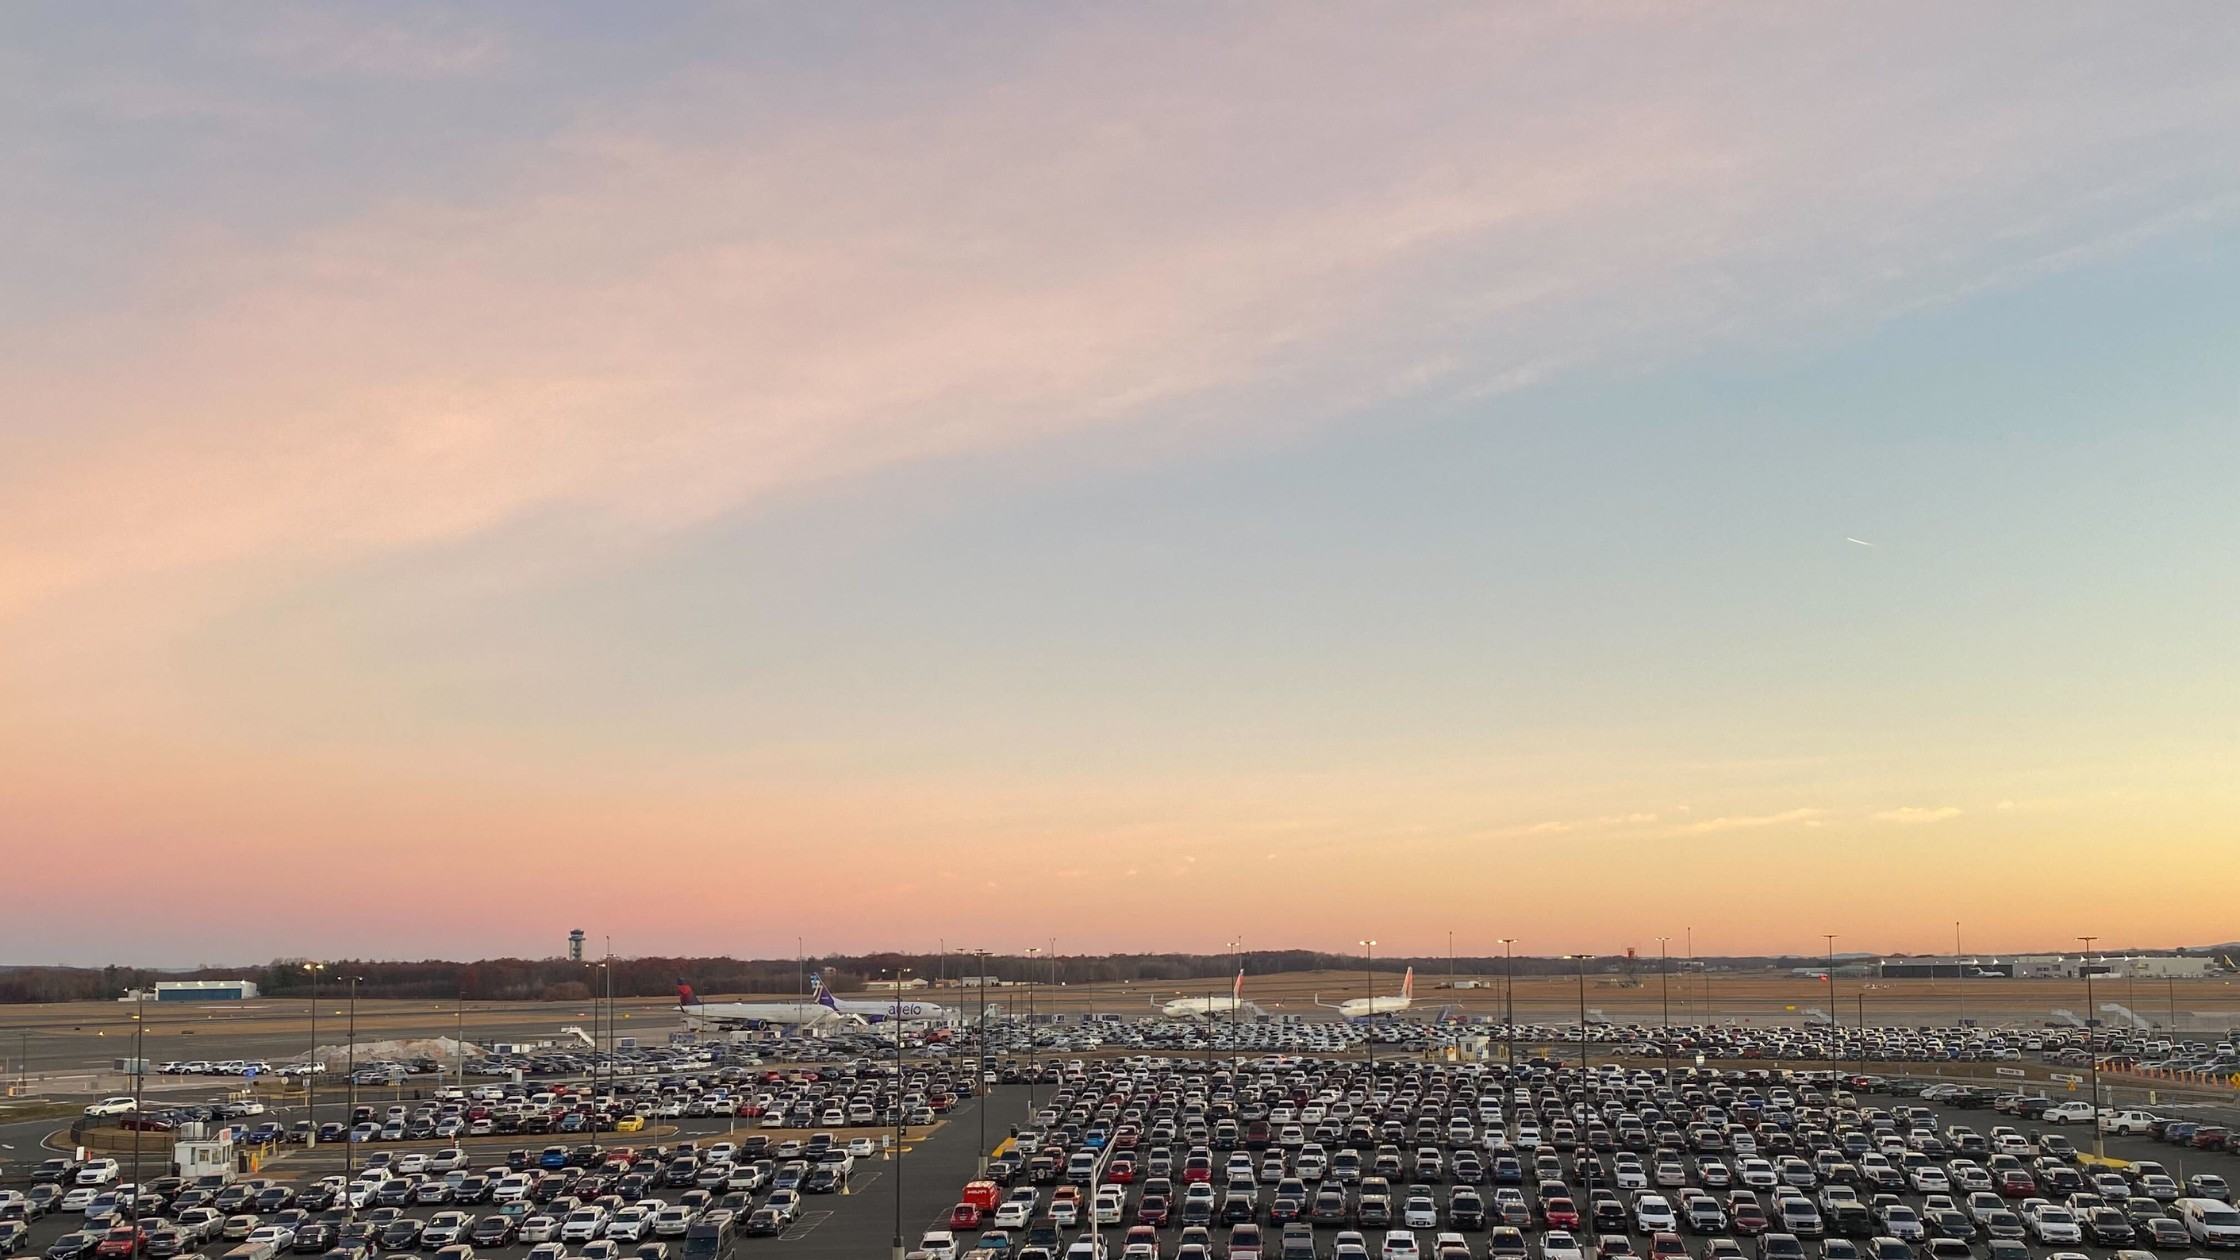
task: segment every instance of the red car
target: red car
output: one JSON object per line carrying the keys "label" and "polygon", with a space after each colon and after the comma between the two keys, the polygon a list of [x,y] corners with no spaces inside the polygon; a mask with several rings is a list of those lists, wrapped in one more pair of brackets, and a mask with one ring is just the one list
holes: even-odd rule
{"label": "red car", "polygon": [[968,1202],[960,1202],[952,1210],[948,1222],[953,1230],[975,1230],[979,1228],[984,1215],[979,1205]]}
{"label": "red car", "polygon": [[118,1226],[109,1230],[96,1245],[93,1254],[101,1260],[129,1260],[145,1246],[146,1234],[136,1226]]}
{"label": "red car", "polygon": [[1997,1190],[2002,1197],[2012,1199],[2024,1199],[2034,1197],[2039,1193],[2035,1180],[2026,1171],[2011,1169],[2001,1173],[1998,1179]]}
{"label": "red car", "polygon": [[1165,1224],[1169,1217],[1168,1201],[1161,1195],[1146,1195],[1139,1204],[1136,1210],[1136,1220],[1141,1224],[1157,1227]]}
{"label": "red car", "polygon": [[1546,1228],[1572,1231],[1580,1228],[1581,1216],[1573,1200],[1563,1197],[1553,1197],[1542,1201],[1542,1215]]}
{"label": "red car", "polygon": [[1136,1173],[1135,1166],[1132,1159],[1121,1157],[1113,1159],[1107,1169],[1106,1180],[1111,1183],[1131,1184],[1135,1181]]}

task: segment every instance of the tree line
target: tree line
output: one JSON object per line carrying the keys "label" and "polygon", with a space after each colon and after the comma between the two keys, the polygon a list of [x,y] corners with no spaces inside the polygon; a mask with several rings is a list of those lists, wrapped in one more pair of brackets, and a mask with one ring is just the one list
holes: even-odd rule
{"label": "tree line", "polygon": [[[1241,966],[1250,974],[1363,970],[1362,957],[1303,950],[1264,950],[1235,954],[996,955],[901,953],[774,959],[715,957],[635,957],[573,962],[564,958],[400,961],[337,960],[277,959],[261,966],[161,970],[113,966],[99,968],[31,967],[0,969],[0,1003],[42,1003],[115,999],[161,981],[243,979],[255,982],[266,997],[308,997],[315,982],[322,991],[340,992],[355,978],[357,994],[368,998],[581,1001],[597,996],[640,998],[671,995],[680,979],[704,996],[804,993],[809,972],[819,972],[835,992],[861,992],[869,983],[902,974],[931,981],[984,974],[1003,982],[1058,984],[1179,981],[1231,975]],[[1374,960],[1377,973],[1394,974],[1411,965],[1430,983],[1452,970],[1468,977],[1567,975],[1581,967],[1575,958],[1398,956]],[[1656,972],[1658,960],[1616,956],[1586,960],[1587,973]],[[1810,959],[1718,959],[1697,960],[1715,966],[1811,965]]]}

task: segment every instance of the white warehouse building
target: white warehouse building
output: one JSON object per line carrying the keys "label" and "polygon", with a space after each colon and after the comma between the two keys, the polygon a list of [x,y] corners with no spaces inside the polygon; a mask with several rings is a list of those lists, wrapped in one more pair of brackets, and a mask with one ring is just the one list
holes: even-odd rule
{"label": "white warehouse building", "polygon": [[160,981],[153,986],[153,997],[158,1001],[193,1001],[252,1000],[259,997],[259,987],[253,982],[245,980]]}
{"label": "white warehouse building", "polygon": [[2169,979],[2196,979],[2208,977],[2214,969],[2214,959],[2205,957],[2171,956],[2148,956],[2123,959],[2117,963],[2117,974],[2138,978]]}

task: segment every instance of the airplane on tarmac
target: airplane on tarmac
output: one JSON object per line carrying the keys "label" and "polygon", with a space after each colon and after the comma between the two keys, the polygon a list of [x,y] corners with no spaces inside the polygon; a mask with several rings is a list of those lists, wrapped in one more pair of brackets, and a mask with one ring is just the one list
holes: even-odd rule
{"label": "airplane on tarmac", "polygon": [[1407,1011],[1412,1003],[1413,966],[1406,970],[1399,995],[1350,999],[1337,1004],[1324,1004],[1319,1002],[1319,994],[1315,995],[1314,1004],[1337,1010],[1341,1017],[1348,1019],[1363,1019],[1377,1016],[1398,1014]]}
{"label": "airplane on tarmac", "polygon": [[867,1022],[876,1023],[899,1019],[905,1022],[954,1022],[955,1013],[935,1002],[906,999],[839,999],[825,986],[820,973],[813,973],[811,979],[814,1001],[840,1015],[860,1018]]}
{"label": "airplane on tarmac", "polygon": [[1235,979],[1230,996],[1181,997],[1165,1003],[1159,1009],[1160,1016],[1168,1018],[1204,1018],[1231,1017],[1243,1013],[1260,1014],[1260,1008],[1242,998],[1244,972],[1240,970]]}
{"label": "airplane on tarmac", "polygon": [[862,1017],[848,1014],[830,1003],[828,993],[822,1001],[708,1004],[701,1001],[686,982],[680,979],[678,983],[678,1009],[688,1029],[699,1031],[776,1026],[815,1026],[837,1021],[860,1024],[866,1022]]}

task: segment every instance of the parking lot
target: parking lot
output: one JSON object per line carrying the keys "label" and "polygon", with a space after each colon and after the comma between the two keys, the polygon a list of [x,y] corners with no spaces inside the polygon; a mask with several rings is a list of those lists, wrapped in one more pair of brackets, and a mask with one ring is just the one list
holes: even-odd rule
{"label": "parking lot", "polygon": [[[1573,1260],[1627,1257],[1903,1260],[2198,1249],[2195,1238],[2144,1236],[2188,1194],[2225,1195],[2235,1156],[2126,1134],[2105,1139],[2110,1158],[2160,1161],[2172,1184],[2093,1162],[2089,1124],[2058,1126],[1992,1108],[1999,1065],[2025,1061],[2044,1075],[2069,1048],[2043,1032],[2026,1060],[2005,1058],[2004,1034],[1975,1031],[1840,1038],[1820,1029],[1696,1029],[1643,1046],[1637,1029],[1602,1029],[1589,1051],[1604,1062],[1581,1071],[1575,1030],[1553,1025],[1503,1029],[1494,1062],[1444,1062],[1458,1034],[1429,1026],[1143,1021],[992,1027],[987,1064],[1003,1082],[979,1097],[976,1047],[921,1044],[899,1074],[869,1035],[822,1043],[817,1063],[765,1066],[757,1048],[670,1047],[612,1056],[554,1051],[396,1090],[359,1089],[358,1141],[288,1142],[308,1124],[337,1139],[351,1127],[349,1090],[327,1083],[317,1118],[288,1104],[234,1121],[275,1135],[270,1162],[223,1200],[158,1174],[155,1143],[142,1156],[141,1232],[111,1240],[112,1254],[222,1257],[261,1228],[295,1254],[347,1253],[332,1260],[453,1248],[446,1260],[478,1255],[683,1260],[694,1222],[726,1222],[722,1247],[803,1256],[884,1255],[895,1232],[898,1176],[904,1239],[929,1255],[1204,1257],[1263,1257],[1456,1256]],[[124,1156],[103,1187],[39,1189],[11,1162],[12,1250],[83,1260],[130,1210],[99,1195],[133,1173]],[[1921,1098],[1956,1086],[1839,1069],[1840,1088],[1813,1059],[1833,1046],[1887,1056],[1912,1051],[1987,1082],[1957,1099]],[[984,1213],[955,1212],[986,1152],[996,1154]],[[912,1123],[899,1161],[887,1144],[896,1113]],[[2015,1109],[2042,1111],[2074,1096],[2059,1088]],[[2059,1208],[2080,1223],[2078,1242],[2065,1241]],[[1688,1064],[1665,1076],[1666,1052]]]}

